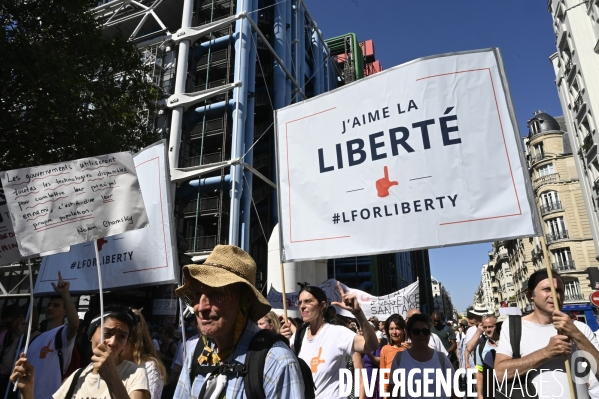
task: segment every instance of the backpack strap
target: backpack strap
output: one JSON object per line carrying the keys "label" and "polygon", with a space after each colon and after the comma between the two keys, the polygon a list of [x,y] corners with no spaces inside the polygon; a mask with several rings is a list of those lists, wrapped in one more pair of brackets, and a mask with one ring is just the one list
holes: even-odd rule
{"label": "backpack strap", "polygon": [[190,386],[192,386],[194,381],[196,377],[199,373],[200,366],[197,359],[198,359],[203,350],[203,342],[201,338],[199,338],[196,344],[193,355],[191,359],[191,365],[189,370],[189,374]]}
{"label": "backpack strap", "polygon": [[264,380],[265,362],[269,351],[277,341],[282,341],[288,345],[288,341],[285,337],[270,330],[260,330],[254,337],[251,342],[245,360],[245,364],[247,372],[244,377],[244,388],[247,399],[265,399],[266,397],[264,390]]}
{"label": "backpack strap", "polygon": [[296,330],[294,341],[294,350],[297,356],[299,356],[304,337],[309,326],[309,322],[304,324],[300,328]]}
{"label": "backpack strap", "polygon": [[62,333],[65,327],[66,326],[62,326],[57,332],[55,336],[55,349],[57,352],[58,357],[59,361],[61,379],[64,374],[64,367],[63,350]]}
{"label": "backpack strap", "polygon": [[77,382],[85,368],[79,368],[74,374],[68,391],[64,399],[68,399],[72,398],[77,384]]}
{"label": "backpack strap", "polygon": [[520,350],[520,341],[522,333],[521,316],[509,315],[509,332],[510,340],[512,351],[512,359],[518,359],[521,357]]}

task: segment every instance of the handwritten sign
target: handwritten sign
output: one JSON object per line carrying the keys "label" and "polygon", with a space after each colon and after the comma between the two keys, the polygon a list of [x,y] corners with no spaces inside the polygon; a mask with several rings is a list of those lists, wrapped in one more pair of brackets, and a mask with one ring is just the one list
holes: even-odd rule
{"label": "handwritten sign", "polygon": [[[12,224],[9,210],[3,189],[0,189],[0,265],[7,265],[38,256],[36,255],[24,257],[20,254],[16,237]],[[42,256],[65,252],[69,251],[70,247],[65,247],[59,249],[47,252],[39,255]]]}
{"label": "handwritten sign", "polygon": [[16,237],[11,223],[10,214],[6,201],[4,191],[0,188],[0,265],[10,264],[21,260],[21,256],[19,252]]}
{"label": "handwritten sign", "polygon": [[89,241],[145,227],[149,225],[132,158],[129,153],[116,153],[107,155],[48,165],[20,169],[0,173],[20,251],[23,256],[28,256],[70,245]]}
{"label": "handwritten sign", "polygon": [[[128,287],[152,286],[176,282],[178,278],[178,269],[175,231],[170,198],[171,192],[167,160],[166,145],[164,140],[143,150],[134,156],[136,170],[150,224],[147,228],[99,239],[97,243],[103,278],[103,289],[122,289]],[[70,281],[70,293],[88,293],[98,290],[98,280],[87,276],[97,272],[96,265],[95,248],[93,243],[83,243],[71,247],[71,252],[43,257],[34,291],[35,295],[54,294],[52,285],[60,271],[65,280]]]}

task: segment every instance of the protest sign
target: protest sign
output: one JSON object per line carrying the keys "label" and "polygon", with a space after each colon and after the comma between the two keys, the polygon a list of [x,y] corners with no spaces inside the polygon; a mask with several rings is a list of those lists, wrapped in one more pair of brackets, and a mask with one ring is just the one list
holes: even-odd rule
{"label": "protest sign", "polygon": [[[380,320],[385,320],[393,314],[399,314],[405,318],[409,310],[413,308],[420,308],[418,282],[416,282],[400,290],[385,296],[377,297],[360,290],[350,288],[342,283],[344,291],[355,294],[366,317],[376,317]],[[328,303],[335,302],[342,302],[342,298],[337,286],[337,280],[330,279],[318,285],[326,294]],[[271,305],[273,309],[283,309],[282,294],[272,287],[268,290],[267,300]],[[299,291],[286,293],[287,307],[290,310],[298,310],[296,304],[299,298]],[[348,317],[356,317],[349,312],[336,307],[338,314]]]}
{"label": "protest sign", "polygon": [[[99,256],[104,280],[103,289],[111,289],[171,283],[177,280],[176,253],[171,204],[169,200],[170,190],[165,143],[162,141],[143,150],[133,158],[150,224],[147,228],[112,236],[98,241]],[[48,294],[54,292],[51,285],[60,271],[65,279],[71,282],[71,292],[88,292],[98,290],[97,279],[86,277],[91,269],[95,271],[96,260],[93,242],[71,246],[71,251],[67,253],[43,257],[35,289],[35,294]]]}
{"label": "protest sign", "polygon": [[74,244],[93,240],[145,227],[148,221],[133,164],[132,156],[128,153],[117,153],[54,164],[8,171],[0,173],[20,251],[23,256],[29,256]]}
{"label": "protest sign", "polygon": [[153,310],[152,315],[158,315],[175,316],[177,312],[178,303],[178,299],[154,299],[153,304]]}
{"label": "protest sign", "polygon": [[24,257],[20,254],[16,238],[12,224],[9,210],[6,201],[3,189],[0,189],[0,265],[7,265],[38,256],[50,255],[50,254],[68,251],[70,247],[66,247],[36,255]]}
{"label": "protest sign", "polygon": [[10,264],[22,260],[22,258],[19,252],[16,237],[12,225],[9,210],[5,198],[4,191],[0,188],[0,265]]}
{"label": "protest sign", "polygon": [[538,235],[540,228],[530,181],[522,154],[519,134],[498,49],[492,49],[424,58],[395,67],[319,96],[276,111],[279,210],[284,262],[386,253]]}

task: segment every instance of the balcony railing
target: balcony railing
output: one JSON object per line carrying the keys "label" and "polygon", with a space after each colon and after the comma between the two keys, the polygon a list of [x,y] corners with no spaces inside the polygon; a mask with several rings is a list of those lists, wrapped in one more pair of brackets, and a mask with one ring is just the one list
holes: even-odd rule
{"label": "balcony railing", "polygon": [[[199,210],[200,214],[205,213],[211,213],[218,212],[220,208],[220,198],[217,196],[214,197],[202,198],[201,197],[200,202]],[[193,200],[188,203],[184,208],[184,214],[195,214],[198,209],[197,204],[197,200]]]}
{"label": "balcony railing", "polygon": [[552,203],[546,204],[541,206],[541,214],[544,215],[552,212],[559,211],[563,210],[561,202],[557,201]]}
{"label": "balcony railing", "polygon": [[576,270],[574,260],[569,260],[571,261],[561,261],[556,263],[552,263],[552,267],[559,272],[563,272],[567,271]]}
{"label": "balcony railing", "polygon": [[566,294],[565,297],[565,301],[567,302],[572,301],[576,301],[585,300],[585,298],[583,294]]}
{"label": "balcony railing", "polygon": [[226,238],[214,236],[201,236],[197,237],[195,249],[193,243],[195,237],[188,237],[189,247],[189,251],[198,252],[205,251],[209,251],[213,249],[216,245],[221,244],[226,244],[227,242]]}
{"label": "balcony railing", "polygon": [[579,93],[574,102],[574,104],[573,109],[575,113],[578,113],[580,110],[583,104],[583,100],[582,93]]}
{"label": "balcony railing", "polygon": [[564,240],[569,238],[568,232],[565,229],[564,231],[546,235],[547,244],[550,244],[557,241]]}
{"label": "balcony railing", "polygon": [[554,174],[549,174],[538,178],[533,181],[533,185],[535,189],[548,182],[555,181],[559,180],[559,173],[552,173]]}
{"label": "balcony railing", "polygon": [[565,74],[568,75],[571,71],[573,67],[573,63],[571,59],[572,58],[568,58],[565,65]]}
{"label": "balcony railing", "polygon": [[594,141],[591,133],[588,133],[585,137],[583,141],[583,145],[585,152],[587,152],[593,147],[594,143]]}

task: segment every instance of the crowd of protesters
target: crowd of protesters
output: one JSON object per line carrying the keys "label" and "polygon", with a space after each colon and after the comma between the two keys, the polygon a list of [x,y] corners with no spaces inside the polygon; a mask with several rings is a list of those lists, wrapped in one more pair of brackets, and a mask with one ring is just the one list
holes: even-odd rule
{"label": "crowd of protesters", "polygon": [[[379,321],[375,316],[367,319],[355,295],[344,291],[340,284],[341,301],[329,303],[325,293],[316,286],[303,286],[297,303],[301,318],[287,318],[272,311],[269,303],[255,287],[256,264],[248,254],[234,246],[218,245],[202,265],[188,265],[183,268],[185,284],[175,292],[193,310],[184,327],[188,338],[184,341],[174,325],[153,329],[138,309],[107,306],[103,313],[80,321],[69,292],[69,283],[60,276],[54,287],[57,295],[49,301],[44,322],[34,328],[28,352],[22,354],[27,327],[25,311],[16,305],[6,306],[1,315],[0,346],[2,350],[0,368],[0,389],[11,397],[17,397],[9,387],[11,382],[17,385],[22,398],[86,399],[93,398],[169,399],[306,398],[328,399],[346,396],[351,398],[422,397],[425,389],[440,398],[463,396],[481,399],[507,397],[512,393],[501,396],[488,371],[507,376],[508,386],[527,389],[532,386],[536,395],[518,397],[570,397],[563,358],[576,350],[585,351],[592,359],[599,360],[599,345],[593,332],[584,324],[561,312],[564,285],[559,275],[553,275],[560,306],[553,304],[547,271],[534,272],[528,283],[528,297],[534,305],[534,311],[524,316],[511,316],[503,322],[479,307],[472,308],[464,320],[452,320],[437,312],[427,315],[416,309],[407,310],[405,319],[398,313]],[[593,372],[588,381],[575,383],[576,398],[598,398],[599,384]],[[392,379],[383,385],[378,384],[398,370],[412,376],[411,385],[400,391]],[[450,392],[443,390],[438,379],[426,377],[425,370],[435,370],[449,376]],[[348,394],[339,370],[349,370],[360,378]],[[475,385],[468,394],[466,371],[474,374]],[[550,370],[556,377],[548,383],[537,370]],[[459,370],[463,376],[455,385],[453,375]],[[530,380],[520,381],[517,375],[531,374]]]}

